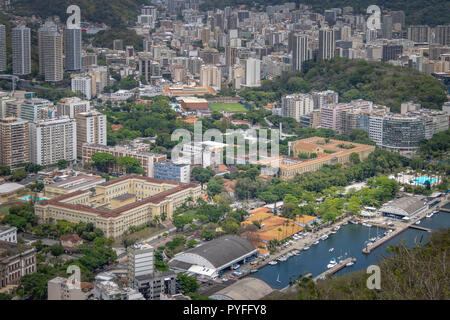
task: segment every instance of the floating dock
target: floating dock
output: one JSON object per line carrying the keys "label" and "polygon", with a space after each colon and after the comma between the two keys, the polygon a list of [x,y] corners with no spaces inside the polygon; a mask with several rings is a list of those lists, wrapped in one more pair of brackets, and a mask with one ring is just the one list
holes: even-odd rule
{"label": "floating dock", "polygon": [[347,263],[352,262],[356,262],[356,258],[350,257],[340,262],[333,267],[327,270],[314,278],[313,280],[316,281],[320,279],[325,279],[327,276],[335,274],[335,273],[344,268],[345,268]]}

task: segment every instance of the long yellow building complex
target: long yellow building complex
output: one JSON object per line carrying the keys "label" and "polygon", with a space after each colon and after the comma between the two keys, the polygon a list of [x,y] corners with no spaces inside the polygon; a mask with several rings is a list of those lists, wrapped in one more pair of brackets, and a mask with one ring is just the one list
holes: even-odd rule
{"label": "long yellow building complex", "polygon": [[91,222],[97,228],[101,229],[107,238],[118,238],[131,226],[139,226],[150,222],[156,216],[166,215],[168,219],[172,219],[173,211],[189,197],[195,200],[201,196],[201,189],[200,185],[192,183],[187,184],[178,182],[155,179],[137,175],[126,176],[95,186],[95,192],[88,190],[81,190],[66,194],[50,200],[43,200],[35,205],[35,214],[40,222],[50,222],[60,220],[76,223],[83,222],[87,223]]}
{"label": "long yellow building complex", "polygon": [[[311,137],[305,139],[289,142],[289,147],[294,157],[281,156],[264,159],[257,162],[259,164],[271,167],[279,168],[279,175],[282,180],[289,180],[294,178],[297,174],[301,174],[318,170],[326,164],[331,165],[339,163],[344,164],[350,161],[350,157],[352,153],[356,153],[361,161],[365,159],[375,150],[375,146],[368,145],[319,137]],[[310,159],[304,159],[298,158],[298,154],[306,154]]]}

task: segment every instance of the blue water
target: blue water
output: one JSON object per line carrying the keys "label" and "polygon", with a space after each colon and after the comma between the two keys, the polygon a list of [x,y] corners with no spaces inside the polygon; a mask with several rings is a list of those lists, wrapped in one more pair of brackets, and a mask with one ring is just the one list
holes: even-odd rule
{"label": "blue water", "polygon": [[439,179],[426,176],[421,176],[412,180],[422,185],[425,185],[425,182],[428,181],[429,181],[431,185],[437,181]]}
{"label": "blue water", "polygon": [[[27,201],[31,199],[31,197],[29,194],[28,196],[22,197],[19,199]],[[37,197],[37,201],[48,200],[48,198],[43,198],[39,197],[38,199]]]}
{"label": "blue water", "polygon": [[[314,277],[327,270],[327,265],[331,258],[346,257],[355,257],[357,260],[353,266],[344,268],[335,274],[339,275],[358,270],[365,269],[372,264],[376,264],[384,257],[388,256],[387,247],[398,244],[404,241],[407,246],[414,246],[416,243],[428,241],[431,233],[415,229],[408,229],[383,244],[375,249],[369,254],[362,253],[364,243],[368,238],[375,237],[377,233],[377,227],[370,228],[360,225],[349,224],[341,227],[337,234],[331,234],[327,240],[321,241],[316,245],[312,245],[309,250],[303,251],[297,256],[290,257],[286,262],[279,262],[275,266],[268,265],[250,276],[258,278],[264,281],[274,288],[279,289],[287,286],[290,280],[296,280],[299,275],[304,275],[310,273]],[[450,214],[442,211],[430,218],[422,218],[420,226],[426,227],[434,229],[450,227]],[[387,230],[379,228],[378,232],[381,235]],[[334,248],[334,252],[329,252],[329,248]],[[280,282],[276,282],[278,275]]]}

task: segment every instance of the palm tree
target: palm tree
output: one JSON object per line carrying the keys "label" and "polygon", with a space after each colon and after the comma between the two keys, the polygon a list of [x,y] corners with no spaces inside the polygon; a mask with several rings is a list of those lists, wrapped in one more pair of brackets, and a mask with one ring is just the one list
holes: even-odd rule
{"label": "palm tree", "polygon": [[159,215],[155,215],[152,220],[153,224],[154,222],[156,226],[159,226],[160,222],[161,222],[160,217]]}

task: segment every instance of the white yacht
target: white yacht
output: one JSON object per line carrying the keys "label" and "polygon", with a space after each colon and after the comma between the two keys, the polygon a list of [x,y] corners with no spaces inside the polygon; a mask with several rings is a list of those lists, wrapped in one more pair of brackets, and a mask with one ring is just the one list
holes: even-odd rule
{"label": "white yacht", "polygon": [[336,231],[338,231],[340,228],[340,226],[337,226],[333,229]]}
{"label": "white yacht", "polygon": [[419,220],[414,224],[419,225],[421,221]]}
{"label": "white yacht", "polygon": [[302,249],[305,250],[305,251],[309,249],[311,247],[306,247]]}
{"label": "white yacht", "polygon": [[347,263],[346,266],[351,266],[355,264],[353,263],[355,262],[351,261]]}
{"label": "white yacht", "polygon": [[324,234],[321,238],[321,240],[324,240],[328,239],[328,235]]}
{"label": "white yacht", "polygon": [[274,261],[270,261],[269,264],[270,265],[276,265],[277,263],[277,261],[273,260]]}
{"label": "white yacht", "polygon": [[315,245],[319,244],[319,240],[318,240],[313,243]]}
{"label": "white yacht", "polygon": [[328,269],[335,267],[337,264],[336,259],[334,258],[332,258],[327,266]]}
{"label": "white yacht", "polygon": [[329,251],[329,252],[333,252],[334,250],[334,248],[330,248]]}

